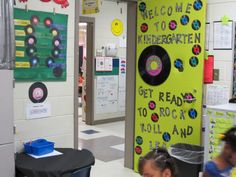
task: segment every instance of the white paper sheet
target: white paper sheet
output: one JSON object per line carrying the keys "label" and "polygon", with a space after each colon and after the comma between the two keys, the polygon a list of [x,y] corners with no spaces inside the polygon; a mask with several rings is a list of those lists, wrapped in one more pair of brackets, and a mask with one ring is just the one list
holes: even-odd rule
{"label": "white paper sheet", "polygon": [[206,104],[209,105],[213,105],[224,104],[228,103],[229,99],[229,87],[225,85],[218,85],[212,84],[208,84],[207,87],[206,100]]}
{"label": "white paper sheet", "polygon": [[113,69],[113,58],[111,57],[105,57],[104,60],[104,71],[112,71]]}
{"label": "white paper sheet", "polygon": [[118,76],[99,76],[97,77],[96,88],[96,113],[99,114],[109,113],[113,113],[117,112],[118,96]]}
{"label": "white paper sheet", "polygon": [[104,57],[96,57],[96,71],[104,71],[105,64]]}
{"label": "white paper sheet", "polygon": [[26,109],[26,115],[27,119],[34,119],[41,118],[50,117],[51,115],[51,104],[49,103],[33,103],[35,104],[29,103],[31,104],[27,104]]}
{"label": "white paper sheet", "polygon": [[28,154],[28,155],[32,157],[37,159],[42,158],[54,156],[60,155],[64,154],[58,151],[54,150],[53,152],[43,155],[37,156],[38,155]]}
{"label": "white paper sheet", "polygon": [[119,47],[124,48],[126,48],[127,39],[126,41],[127,38],[126,35],[121,35],[123,36],[119,37]]}
{"label": "white paper sheet", "polygon": [[119,63],[120,61],[119,68],[119,89],[118,94],[119,92],[118,97],[119,95],[118,102],[118,111],[120,112],[124,112],[125,110],[126,93],[126,58],[120,58]]}
{"label": "white paper sheet", "polygon": [[233,27],[233,23],[232,21],[227,24],[229,25],[223,25],[222,22],[214,22],[214,32],[213,43],[214,49],[232,49],[233,36],[232,35]]}
{"label": "white paper sheet", "polygon": [[206,23],[206,28],[205,41],[205,48],[208,52],[209,49],[209,45],[210,33],[210,23]]}

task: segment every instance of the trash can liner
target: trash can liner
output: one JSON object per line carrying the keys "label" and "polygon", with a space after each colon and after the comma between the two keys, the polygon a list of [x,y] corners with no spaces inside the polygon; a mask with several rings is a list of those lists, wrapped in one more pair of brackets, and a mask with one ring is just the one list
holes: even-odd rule
{"label": "trash can liner", "polygon": [[204,159],[204,148],[199,146],[186,144],[180,143],[177,144],[173,145],[169,147],[168,151],[171,156],[181,161],[191,164],[202,164]]}

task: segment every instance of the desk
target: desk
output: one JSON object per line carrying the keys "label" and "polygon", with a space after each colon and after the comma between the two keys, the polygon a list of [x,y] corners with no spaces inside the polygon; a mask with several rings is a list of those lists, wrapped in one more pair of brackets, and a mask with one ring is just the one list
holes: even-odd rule
{"label": "desk", "polygon": [[77,150],[69,148],[57,148],[56,150],[63,153],[62,155],[55,156],[37,159],[34,158],[24,153],[16,154],[16,164],[15,162],[16,168],[16,173],[17,177],[25,177],[23,176],[32,177],[71,177],[71,174],[76,171],[87,167],[91,167],[91,165],[94,165],[95,161],[94,157],[90,151],[84,149],[82,150]]}

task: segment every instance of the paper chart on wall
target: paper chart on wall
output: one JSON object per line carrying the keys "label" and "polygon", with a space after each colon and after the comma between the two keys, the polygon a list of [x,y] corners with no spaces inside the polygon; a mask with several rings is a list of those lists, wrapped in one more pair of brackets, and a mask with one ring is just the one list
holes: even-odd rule
{"label": "paper chart on wall", "polygon": [[104,71],[104,57],[96,57],[96,71]]}
{"label": "paper chart on wall", "polygon": [[95,110],[97,114],[112,113],[113,113],[117,112],[118,96],[118,76],[99,76],[97,77],[96,88],[97,86],[96,93],[96,108]]}
{"label": "paper chart on wall", "polygon": [[207,105],[211,105],[224,104],[228,103],[229,97],[229,87],[225,85],[219,85],[209,84],[211,85],[207,85],[206,102]]}
{"label": "paper chart on wall", "polygon": [[119,47],[124,48],[126,48],[127,39],[126,35],[123,35],[119,37]]}
{"label": "paper chart on wall", "polygon": [[112,71],[113,69],[113,58],[111,57],[96,57],[96,71]]}
{"label": "paper chart on wall", "polygon": [[113,69],[113,58],[111,57],[105,57],[104,60],[104,71],[112,71]]}
{"label": "paper chart on wall", "polygon": [[233,22],[231,21],[226,25],[224,25],[220,22],[214,22],[214,30],[213,43],[214,49],[232,49],[232,42],[233,36],[232,38]]}
{"label": "paper chart on wall", "polygon": [[206,137],[205,152],[204,162],[205,161],[211,160],[219,154],[222,148],[222,143],[220,140],[219,135],[223,133],[227,130],[234,125],[235,116],[236,116],[234,112],[229,112],[217,110],[207,109],[207,117],[208,117]]}
{"label": "paper chart on wall", "polygon": [[122,111],[123,112],[125,111],[125,107],[126,93],[126,58],[120,58],[119,61],[120,62],[119,67],[119,92],[118,107],[118,111]]}

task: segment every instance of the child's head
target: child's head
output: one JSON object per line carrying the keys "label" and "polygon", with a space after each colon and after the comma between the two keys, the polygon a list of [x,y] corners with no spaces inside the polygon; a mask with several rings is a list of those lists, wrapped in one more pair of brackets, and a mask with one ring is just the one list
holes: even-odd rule
{"label": "child's head", "polygon": [[224,133],[222,137],[222,141],[226,142],[225,143],[223,150],[223,154],[225,158],[225,160],[229,162],[230,164],[235,165],[236,165],[236,127],[233,127],[231,128]]}
{"label": "child's head", "polygon": [[173,160],[169,154],[166,149],[160,148],[156,149],[155,149],[148,153],[143,157],[141,157],[139,161],[138,168],[140,175],[144,176],[145,177],[174,177],[176,176],[176,172],[175,167]]}

